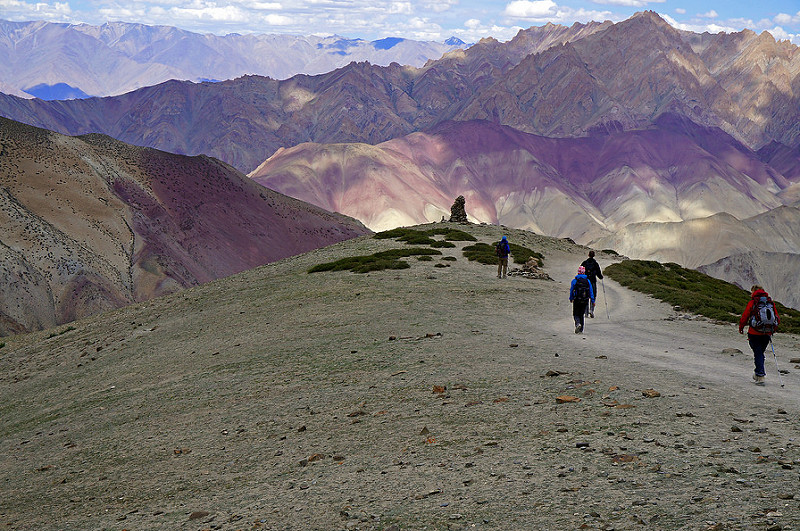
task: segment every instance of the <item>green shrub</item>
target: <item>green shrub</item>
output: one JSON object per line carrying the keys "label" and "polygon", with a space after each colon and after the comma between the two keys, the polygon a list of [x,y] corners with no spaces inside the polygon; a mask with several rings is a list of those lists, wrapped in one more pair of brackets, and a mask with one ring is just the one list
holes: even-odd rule
{"label": "green shrub", "polygon": [[440,235],[444,236],[444,239],[448,241],[477,241],[477,238],[466,232],[458,229],[448,228],[436,228],[425,231],[431,235]]}
{"label": "green shrub", "polygon": [[433,258],[429,255],[421,255],[416,258],[420,261],[433,261]]}
{"label": "green shrub", "polygon": [[405,269],[410,267],[408,263],[399,259],[412,256],[437,255],[441,255],[440,251],[432,249],[420,248],[407,248],[405,249],[394,249],[380,252],[369,255],[356,256],[341,259],[334,262],[319,264],[309,269],[307,273],[312,273],[330,271],[342,271],[349,270],[356,273],[364,273],[389,269]]}
{"label": "green shrub", "polygon": [[537,267],[542,267],[544,256],[540,253],[534,251],[525,247],[513,244],[510,244],[511,254],[514,263],[519,264],[526,264],[530,258],[535,258],[537,261]]}
{"label": "green shrub", "polygon": [[453,256],[445,256],[440,259],[443,261],[457,261],[457,258]]}
{"label": "green shrub", "polygon": [[[496,265],[499,259],[495,253],[495,247],[500,242],[494,242],[492,245],[480,243],[464,247],[463,253],[466,258],[471,261],[476,261],[482,264]],[[540,253],[534,251],[525,247],[514,244],[510,244],[511,254],[514,263],[520,264],[524,264],[532,257],[536,259],[539,267],[542,267],[544,256]]]}
{"label": "green shrub", "polygon": [[484,243],[478,243],[471,245],[465,246],[462,251],[465,258],[466,258],[470,261],[476,261],[482,264],[492,264],[497,265],[498,259],[495,253],[494,247]]}
{"label": "green shrub", "polygon": [[[709,276],[692,269],[687,269],[673,263],[662,264],[654,261],[626,260],[607,266],[604,272],[620,284],[636,291],[649,294],[658,299],[679,307],[684,311],[705,316],[718,321],[737,323],[750,298],[750,293],[730,283]],[[776,301],[777,310],[781,319],[780,332],[800,333],[800,312],[786,307]]]}
{"label": "green shrub", "polygon": [[1,342],[3,343],[0,343],[0,349],[4,347],[5,347],[5,342]]}
{"label": "green shrub", "polygon": [[[401,227],[377,233],[372,237],[376,239],[396,239],[414,245],[429,245],[433,247],[448,248],[456,247],[450,241],[478,241],[475,237],[468,233],[457,229],[438,228],[422,231],[414,229]],[[430,237],[435,235],[444,236],[444,240],[437,240]]]}

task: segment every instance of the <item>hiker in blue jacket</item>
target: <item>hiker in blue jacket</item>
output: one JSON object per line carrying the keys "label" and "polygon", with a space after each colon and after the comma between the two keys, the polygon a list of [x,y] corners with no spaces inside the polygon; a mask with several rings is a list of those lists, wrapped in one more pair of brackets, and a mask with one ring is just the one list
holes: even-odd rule
{"label": "hiker in blue jacket", "polygon": [[575,333],[578,334],[583,332],[585,322],[584,318],[586,309],[590,301],[594,304],[595,296],[584,266],[578,266],[578,273],[572,281],[569,295],[569,299],[573,304],[573,316],[575,323]]}
{"label": "hiker in blue jacket", "polygon": [[502,236],[501,241],[497,245],[495,251],[498,257],[499,261],[498,263],[497,278],[506,278],[508,266],[508,258],[510,254],[510,245],[506,236]]}

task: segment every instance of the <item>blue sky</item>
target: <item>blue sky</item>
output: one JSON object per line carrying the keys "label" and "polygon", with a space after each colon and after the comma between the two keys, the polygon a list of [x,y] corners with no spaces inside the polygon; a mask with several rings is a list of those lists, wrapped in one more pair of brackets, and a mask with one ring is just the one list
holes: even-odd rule
{"label": "blue sky", "polygon": [[140,22],[145,24],[174,26],[202,33],[266,33],[335,34],[355,38],[376,39],[390,36],[426,40],[442,40],[454,35],[469,43],[490,35],[504,42],[513,37],[519,29],[542,25],[548,22],[567,25],[594,20],[620,21],[641,10],[654,10],[676,27],[697,32],[739,31],[746,28],[759,32],[766,30],[778,39],[800,44],[800,0],[743,1],[739,0],[355,0],[66,0],[0,0],[0,18],[14,21],[43,20],[58,22],[101,24],[108,21]]}

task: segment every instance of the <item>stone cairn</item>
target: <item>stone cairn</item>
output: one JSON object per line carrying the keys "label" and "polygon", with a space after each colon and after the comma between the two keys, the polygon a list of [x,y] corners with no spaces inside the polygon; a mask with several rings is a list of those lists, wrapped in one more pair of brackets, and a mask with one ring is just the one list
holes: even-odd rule
{"label": "stone cairn", "polygon": [[531,258],[520,268],[513,268],[508,271],[508,276],[518,276],[526,278],[535,279],[552,280],[547,273],[541,270],[538,266],[538,262],[536,258]]}
{"label": "stone cairn", "polygon": [[451,213],[450,222],[462,223],[466,224],[468,221],[466,212],[465,207],[465,200],[464,196],[458,196],[455,201],[451,207]]}

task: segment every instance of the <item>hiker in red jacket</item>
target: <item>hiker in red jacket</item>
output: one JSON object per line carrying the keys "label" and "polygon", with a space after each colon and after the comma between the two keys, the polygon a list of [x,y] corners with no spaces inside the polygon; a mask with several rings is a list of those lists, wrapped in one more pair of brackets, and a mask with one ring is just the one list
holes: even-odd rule
{"label": "hiker in red jacket", "polygon": [[744,326],[748,324],[748,341],[754,355],[755,370],[753,377],[756,384],[764,386],[765,372],[765,358],[764,353],[771,340],[771,336],[777,328],[779,319],[775,306],[768,294],[761,286],[755,285],[751,289],[752,295],[739,321],[739,333],[743,334]]}

